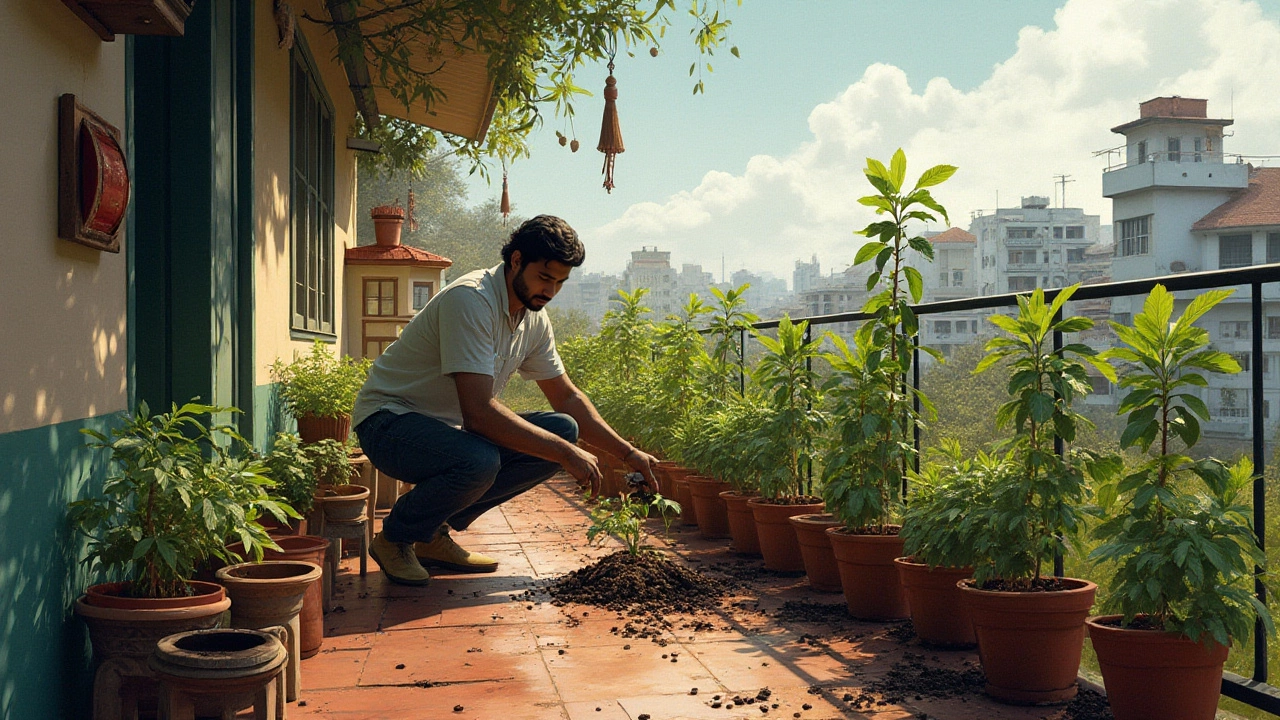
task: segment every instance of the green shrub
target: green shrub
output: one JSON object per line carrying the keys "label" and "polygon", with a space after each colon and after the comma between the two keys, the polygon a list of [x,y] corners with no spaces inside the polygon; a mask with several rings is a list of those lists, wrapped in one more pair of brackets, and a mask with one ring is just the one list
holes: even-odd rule
{"label": "green shrub", "polygon": [[358,360],[348,356],[336,357],[321,340],[315,340],[309,354],[298,357],[288,364],[279,359],[271,366],[272,379],[279,384],[278,392],[286,407],[295,418],[311,415],[322,417],[334,417],[351,413],[372,361],[365,359]]}

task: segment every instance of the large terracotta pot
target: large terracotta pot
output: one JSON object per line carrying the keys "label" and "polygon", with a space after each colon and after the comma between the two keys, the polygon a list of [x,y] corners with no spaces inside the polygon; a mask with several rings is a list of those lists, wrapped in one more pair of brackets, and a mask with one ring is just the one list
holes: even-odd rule
{"label": "large terracotta pot", "polygon": [[1047,592],[1007,592],[976,589],[968,579],[958,583],[975,630],[983,669],[987,679],[986,693],[997,699],[1012,704],[1036,704],[1068,701],[1078,693],[1077,678],[1085,631],[1085,621],[1094,599],[1097,585],[1085,580],[1066,578],[1067,590]]}
{"label": "large terracotta pot", "polygon": [[1118,626],[1121,616],[1113,615],[1087,618],[1086,624],[1102,673],[1109,703],[1116,720],[1213,720],[1217,712],[1224,664],[1230,649],[1210,640],[1205,644],[1193,642],[1180,635],[1156,630],[1126,629]]}
{"label": "large terracotta pot", "polygon": [[[300,656],[304,659],[312,657],[321,649],[323,642],[323,584],[331,579],[324,578],[325,559],[330,543],[328,539],[315,536],[279,536],[273,535],[272,539],[281,547],[282,551],[264,550],[263,561],[287,560],[308,562],[319,566],[322,571],[321,581],[307,586],[299,616],[300,628]],[[242,543],[236,543],[227,547],[243,557],[245,553]]]}
{"label": "large terracotta pot", "polygon": [[244,563],[221,568],[217,574],[233,601],[231,616],[233,627],[259,630],[277,626],[285,626],[287,635],[286,648],[289,652],[288,667],[286,674],[286,699],[291,702],[297,699],[300,688],[300,664],[301,657],[299,616],[308,587],[317,584],[323,574],[321,568],[313,563],[300,561],[270,561],[259,563]]}
{"label": "large terracotta pot", "polygon": [[757,496],[753,494],[740,494],[733,491],[720,492],[720,498],[725,502],[731,538],[730,551],[738,554],[760,556],[760,543],[754,516],[747,502]]}
{"label": "large terracotta pot", "polygon": [[763,498],[754,498],[748,501],[755,520],[765,569],[781,572],[800,572],[805,570],[804,561],[796,534],[788,518],[793,516],[821,512],[823,505],[821,501],[798,504],[785,504]]}
{"label": "large terracotta pot", "polygon": [[304,443],[312,443],[324,439],[331,439],[341,442],[346,442],[350,434],[351,418],[349,414],[343,414],[338,416],[324,416],[306,415],[297,418],[297,424],[298,434]]}
{"label": "large terracotta pot", "polygon": [[923,563],[914,562],[906,558],[896,558],[895,562],[908,603],[915,632],[925,643],[943,647],[971,647],[976,644],[976,637],[969,616],[964,607],[963,597],[956,583],[972,576],[973,568],[931,567]]}
{"label": "large terracotta pot", "polygon": [[699,475],[688,475],[687,482],[696,514],[700,535],[706,539],[730,538],[727,510],[724,502],[720,497],[720,493],[730,489],[728,483]]}
{"label": "large terracotta pot", "polygon": [[788,519],[799,543],[805,571],[811,588],[820,592],[842,592],[842,587],[838,565],[826,529],[832,527],[838,527],[841,523],[829,513],[812,513],[792,516]]}
{"label": "large terracotta pot", "polygon": [[109,583],[93,586],[75,604],[75,612],[87,625],[97,667],[94,679],[93,698],[94,717],[120,717],[122,709],[121,689],[127,686],[133,689],[132,700],[154,701],[160,689],[153,673],[146,663],[160,639],[176,633],[217,627],[231,603],[222,587],[215,584],[194,581],[190,583],[196,594],[189,597],[170,599],[126,598],[118,594],[128,583]]}
{"label": "large terracotta pot", "polygon": [[673,477],[670,472],[673,468],[677,467],[677,463],[670,461],[658,461],[655,472],[659,485],[658,491],[666,498],[676,499]]}
{"label": "large terracotta pot", "polygon": [[898,535],[876,535],[851,533],[841,526],[826,529],[839,569],[842,587],[850,614],[855,618],[882,621],[905,619],[909,617],[909,609],[894,562],[903,553],[903,541]]}
{"label": "large terracotta pot", "polygon": [[698,524],[697,512],[688,483],[689,469],[677,467],[669,471],[674,485],[676,501],[682,506],[680,516],[682,525],[692,526]]}

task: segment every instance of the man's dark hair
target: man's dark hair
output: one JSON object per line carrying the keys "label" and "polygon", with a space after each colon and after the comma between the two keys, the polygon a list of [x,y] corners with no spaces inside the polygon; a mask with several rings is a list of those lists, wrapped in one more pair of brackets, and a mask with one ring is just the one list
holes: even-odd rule
{"label": "man's dark hair", "polygon": [[560,218],[549,215],[539,215],[522,223],[511,235],[501,252],[505,265],[511,267],[512,252],[520,251],[522,265],[551,259],[572,267],[580,267],[585,259],[585,249],[579,239],[576,231]]}

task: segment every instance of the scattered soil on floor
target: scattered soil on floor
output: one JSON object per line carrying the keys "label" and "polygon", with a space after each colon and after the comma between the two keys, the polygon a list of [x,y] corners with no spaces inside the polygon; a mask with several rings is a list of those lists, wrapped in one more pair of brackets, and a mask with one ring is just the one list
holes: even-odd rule
{"label": "scattered soil on floor", "polygon": [[706,609],[736,588],[732,583],[710,578],[673,562],[664,556],[653,553],[643,553],[634,557],[623,550],[560,578],[548,588],[554,605],[578,603],[619,611],[639,609],[655,613],[678,612],[694,613]]}
{"label": "scattered soil on floor", "polygon": [[895,704],[928,698],[945,699],[980,693],[985,685],[985,679],[980,668],[975,664],[962,670],[955,670],[925,663],[924,656],[906,653],[903,660],[895,663],[883,678],[869,683],[861,694],[855,697],[852,702],[855,709],[870,709],[888,704]]}
{"label": "scattered soil on floor", "polygon": [[822,623],[850,620],[846,604],[825,603],[801,600],[785,601],[782,607],[773,612],[773,617],[780,622],[799,622]]}
{"label": "scattered soil on floor", "polygon": [[1114,720],[1114,716],[1111,711],[1105,696],[1097,691],[1085,687],[1081,687],[1076,697],[1067,705],[1062,720]]}

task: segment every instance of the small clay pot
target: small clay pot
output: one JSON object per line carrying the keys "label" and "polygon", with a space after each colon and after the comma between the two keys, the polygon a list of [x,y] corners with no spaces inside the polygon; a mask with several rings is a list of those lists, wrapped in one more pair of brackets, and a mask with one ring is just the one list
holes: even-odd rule
{"label": "small clay pot", "polygon": [[799,545],[810,587],[818,592],[842,592],[839,569],[830,540],[825,531],[830,527],[837,527],[842,524],[829,513],[812,513],[792,516],[788,519],[795,533]]}
{"label": "small clay pot", "polygon": [[728,483],[699,475],[688,475],[687,483],[695,511],[700,535],[705,539],[730,538],[727,509],[719,494],[730,489]]}
{"label": "small clay pot", "polygon": [[358,521],[365,517],[367,500],[370,493],[368,488],[358,485],[345,484],[343,485],[325,486],[321,488],[322,495],[318,496],[317,500],[323,509],[326,522],[353,522]]}
{"label": "small clay pot", "polygon": [[897,534],[887,535],[860,534],[851,532],[841,526],[826,529],[839,568],[841,583],[850,614],[855,618],[882,621],[907,619],[910,615],[909,608],[899,577],[897,568],[893,561],[903,553],[903,541]]}
{"label": "small clay pot", "polygon": [[896,558],[895,562],[910,610],[915,632],[922,641],[939,647],[962,648],[975,646],[976,638],[968,613],[964,608],[963,597],[957,585],[959,581],[972,577],[973,568],[930,567],[907,558]]}
{"label": "small clay pot", "polygon": [[730,551],[741,555],[760,556],[760,543],[754,516],[747,502],[758,495],[752,494],[740,494],[733,491],[724,491],[720,495],[726,506],[731,538]]}
{"label": "small clay pot", "polygon": [[297,427],[299,436],[304,443],[313,443],[325,439],[332,439],[341,442],[346,442],[350,433],[351,425],[351,418],[349,414],[344,414],[337,416],[324,416],[306,415],[297,418]]}
{"label": "small clay pot", "polygon": [[765,569],[781,572],[800,572],[805,570],[804,560],[796,533],[789,520],[792,516],[819,513],[823,507],[822,502],[799,504],[786,504],[763,498],[752,498],[749,503],[755,522]]}

